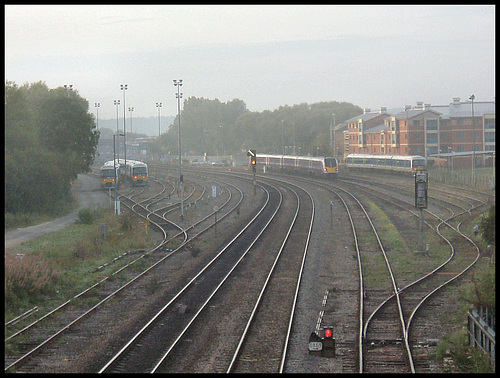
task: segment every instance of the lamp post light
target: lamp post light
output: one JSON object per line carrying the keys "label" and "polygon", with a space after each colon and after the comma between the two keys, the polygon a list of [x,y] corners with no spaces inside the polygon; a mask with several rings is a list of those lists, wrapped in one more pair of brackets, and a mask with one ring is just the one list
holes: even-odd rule
{"label": "lamp post light", "polygon": [[96,112],[97,112],[96,118],[97,122],[96,120],[96,125],[97,129],[99,129],[98,122],[98,110],[101,105],[100,103],[95,103]]}
{"label": "lamp post light", "polygon": [[334,132],[335,128],[335,115],[336,114],[332,113],[332,119],[330,127],[330,148],[333,152],[335,156],[334,148],[335,144],[335,136]]}
{"label": "lamp post light", "polygon": [[[115,158],[116,150],[116,134],[113,134],[113,157],[114,177],[114,184],[115,204],[115,214],[120,215],[120,211],[119,202],[117,198],[117,185],[116,164],[116,156]],[[123,136],[123,134],[118,134],[120,136]]]}
{"label": "lamp post light", "polygon": [[130,113],[130,122],[131,128],[130,132],[132,133],[133,132],[132,123],[133,118],[132,115],[133,110],[134,112],[134,107],[129,107],[128,110]]}
{"label": "lamp post light", "polygon": [[67,93],[67,97],[69,98],[69,91],[72,91],[73,90],[73,86],[72,84],[68,85],[65,84],[64,87],[66,89]]}
{"label": "lamp post light", "polygon": [[[118,115],[118,108],[120,104],[120,100],[114,100],[114,104],[116,107],[116,115],[117,119],[116,130],[116,134],[118,134],[118,124],[119,120]],[[119,148],[118,150],[118,160],[119,158]]]}
{"label": "lamp post light", "polygon": [[179,181],[181,196],[181,219],[182,221],[184,216],[183,201],[183,181],[182,170],[181,139],[181,123],[180,104],[180,100],[182,97],[182,93],[180,92],[180,88],[182,85],[182,79],[176,80],[175,78],[173,81],[175,87],[177,87],[177,91],[176,96],[178,104],[178,138],[179,160]]}
{"label": "lamp post light", "polygon": [[125,97],[125,93],[128,88],[128,85],[126,84],[121,84],[119,89],[123,91],[123,109],[124,113],[123,126],[124,146],[124,162],[126,168],[127,159],[126,156],[126,108]]}
{"label": "lamp post light", "polygon": [[159,131],[159,138],[161,134],[161,120],[160,115],[161,111],[162,103],[156,103],[156,107],[158,108],[158,115]]}
{"label": "lamp post light", "polygon": [[474,109],[474,103],[475,95],[473,94],[468,98],[471,100],[472,120],[472,134],[473,146],[472,151],[473,149],[472,160],[472,175],[473,183],[474,187],[476,185],[475,174],[475,130]]}

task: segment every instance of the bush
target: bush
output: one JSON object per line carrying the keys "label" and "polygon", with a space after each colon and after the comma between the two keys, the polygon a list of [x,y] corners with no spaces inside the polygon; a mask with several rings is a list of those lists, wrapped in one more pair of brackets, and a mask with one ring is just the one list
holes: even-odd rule
{"label": "bush", "polygon": [[41,258],[29,255],[19,255],[15,256],[9,255],[5,255],[5,303],[15,305],[17,301],[30,297],[34,297],[42,294],[46,294],[53,288],[53,284],[60,275],[56,270],[51,268],[47,262]]}
{"label": "bush", "polygon": [[79,211],[78,215],[78,219],[76,222],[76,223],[81,224],[85,224],[89,225],[92,224],[95,218],[95,215],[93,211],[87,208],[88,209],[83,209]]}

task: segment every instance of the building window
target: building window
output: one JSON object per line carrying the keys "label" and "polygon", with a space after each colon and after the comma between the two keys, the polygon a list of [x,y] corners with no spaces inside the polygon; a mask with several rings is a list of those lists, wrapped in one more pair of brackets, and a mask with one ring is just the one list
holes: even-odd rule
{"label": "building window", "polygon": [[438,141],[438,137],[437,133],[428,133],[427,136],[427,143],[437,143]]}
{"label": "building window", "polygon": [[420,120],[413,120],[412,122],[412,126],[416,126],[416,127],[420,126]]}
{"label": "building window", "polygon": [[495,132],[485,132],[485,142],[488,143],[495,142]]}
{"label": "building window", "polygon": [[465,120],[462,118],[458,119],[457,120],[457,125],[460,126],[464,126],[465,124]]}
{"label": "building window", "polygon": [[485,120],[485,124],[484,128],[487,129],[495,129],[495,118],[486,118]]}
{"label": "building window", "polygon": [[457,139],[464,139],[465,137],[465,133],[463,132],[458,132],[457,135]]}
{"label": "building window", "polygon": [[438,123],[436,119],[432,119],[434,120],[426,120],[427,130],[437,130],[438,128]]}

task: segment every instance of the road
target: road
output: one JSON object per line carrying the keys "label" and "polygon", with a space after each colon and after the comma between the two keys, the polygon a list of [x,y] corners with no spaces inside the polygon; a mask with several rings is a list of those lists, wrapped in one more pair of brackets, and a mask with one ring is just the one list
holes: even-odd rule
{"label": "road", "polygon": [[63,217],[47,222],[33,226],[12,230],[5,234],[5,248],[11,248],[21,243],[42,235],[59,230],[73,223],[77,220],[79,210],[86,208],[95,209],[99,207],[105,207],[110,205],[108,196],[101,190],[99,181],[96,177],[84,174],[80,174],[77,179],[73,184],[73,190],[74,190],[79,204],[77,209],[71,213]]}

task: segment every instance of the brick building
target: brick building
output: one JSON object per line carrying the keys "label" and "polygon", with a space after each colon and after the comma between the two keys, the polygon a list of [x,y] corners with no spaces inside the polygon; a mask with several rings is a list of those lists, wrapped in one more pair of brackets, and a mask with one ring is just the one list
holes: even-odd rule
{"label": "brick building", "polygon": [[[420,155],[428,158],[434,155],[443,155],[457,153],[467,156],[466,152],[490,152],[495,151],[495,102],[474,102],[472,107],[472,101],[461,102],[459,98],[454,98],[452,103],[448,105],[433,106],[419,102],[413,107],[408,105],[401,111],[397,111],[391,114],[383,106],[377,113],[365,108],[364,114],[346,120],[347,127],[337,138],[345,143],[340,147],[343,152],[338,154],[342,161],[345,155],[352,153]],[[485,154],[478,154],[481,160],[477,162],[478,166],[484,165]]]}

